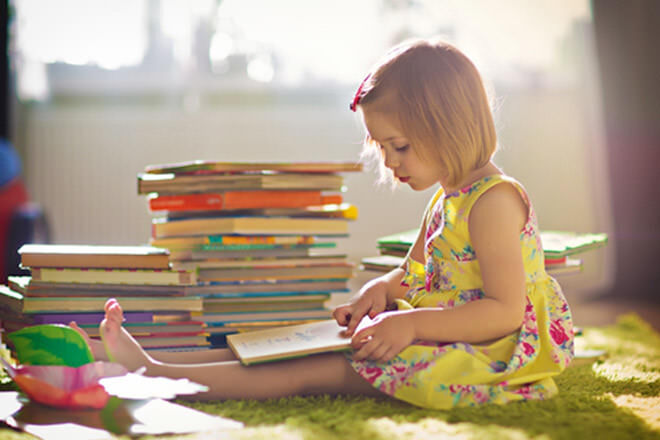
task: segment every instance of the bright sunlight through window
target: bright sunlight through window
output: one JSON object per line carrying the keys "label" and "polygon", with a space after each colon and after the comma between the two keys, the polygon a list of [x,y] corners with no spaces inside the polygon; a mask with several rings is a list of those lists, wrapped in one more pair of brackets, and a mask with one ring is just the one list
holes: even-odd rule
{"label": "bright sunlight through window", "polygon": [[323,87],[328,84],[352,85],[387,47],[411,37],[441,36],[463,49],[489,78],[523,83],[540,75],[559,75],[571,68],[566,48],[580,24],[590,23],[589,0],[499,0],[336,0],[328,2],[297,0],[57,0],[14,0],[12,29],[13,57],[19,95],[22,100],[44,100],[53,94],[158,93],[194,87],[198,90],[240,89],[247,92],[256,87]]}

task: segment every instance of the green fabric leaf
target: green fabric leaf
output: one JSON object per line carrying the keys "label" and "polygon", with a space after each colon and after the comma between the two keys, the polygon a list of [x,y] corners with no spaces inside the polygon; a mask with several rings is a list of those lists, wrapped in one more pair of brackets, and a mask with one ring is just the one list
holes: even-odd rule
{"label": "green fabric leaf", "polygon": [[64,325],[46,324],[27,327],[9,334],[8,336],[14,346],[18,362],[25,365],[61,365],[73,367],[77,367],[94,361],[91,351],[83,337],[73,329]]}

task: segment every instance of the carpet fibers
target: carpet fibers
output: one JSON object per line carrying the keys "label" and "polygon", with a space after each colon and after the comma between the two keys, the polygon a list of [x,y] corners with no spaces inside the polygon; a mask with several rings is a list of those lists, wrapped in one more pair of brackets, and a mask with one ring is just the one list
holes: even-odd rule
{"label": "carpet fibers", "polygon": [[[306,398],[298,397],[265,401],[233,401],[210,403],[181,403],[206,412],[238,420],[246,424],[243,430],[225,433],[207,433],[167,438],[195,438],[267,439],[272,440],[306,439],[379,440],[440,438],[457,439],[660,439],[660,335],[636,315],[623,315],[613,326],[585,328],[582,336],[577,337],[578,349],[604,349],[609,353],[605,360],[572,366],[556,379],[560,392],[558,396],[546,401],[535,401],[438,411],[420,409],[407,404],[388,399],[323,396]],[[0,438],[15,439],[31,438],[26,434],[14,433],[5,429],[0,431]]]}

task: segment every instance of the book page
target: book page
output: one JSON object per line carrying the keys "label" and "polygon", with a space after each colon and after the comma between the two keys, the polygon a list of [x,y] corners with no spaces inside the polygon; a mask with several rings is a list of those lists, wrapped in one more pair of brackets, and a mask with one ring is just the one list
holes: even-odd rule
{"label": "book page", "polygon": [[241,333],[228,336],[228,341],[235,354],[246,364],[282,358],[287,358],[326,351],[345,349],[350,347],[350,338],[343,335],[344,327],[339,326],[335,320],[328,320],[320,322],[276,328],[260,331]]}

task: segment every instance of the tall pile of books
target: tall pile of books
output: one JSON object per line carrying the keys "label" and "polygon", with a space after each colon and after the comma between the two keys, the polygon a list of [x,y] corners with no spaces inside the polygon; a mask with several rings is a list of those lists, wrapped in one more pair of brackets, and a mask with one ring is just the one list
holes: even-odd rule
{"label": "tall pile of books", "polygon": [[193,271],[171,269],[167,250],[148,246],[47,245],[27,244],[20,247],[21,266],[30,270],[31,276],[9,276],[8,286],[0,286],[0,320],[5,331],[10,332],[26,326],[40,324],[67,324],[74,321],[93,337],[99,337],[99,325],[104,316],[104,302],[111,297],[119,299],[124,310],[125,328],[147,349],[208,346],[204,323],[191,317],[202,310],[201,297],[189,295],[186,289],[196,284],[196,277]]}
{"label": "tall pile of books", "polygon": [[324,305],[333,292],[346,292],[355,268],[345,255],[334,252],[337,238],[348,237],[348,223],[357,217],[357,207],[343,201],[344,179],[342,173],[360,171],[361,167],[354,163],[239,163],[196,161],[182,163],[147,166],[143,173],[138,174],[138,193],[147,196],[148,208],[152,215],[152,235],[149,245],[169,250],[172,269],[194,271],[198,284],[189,288],[190,292],[203,298],[203,312],[197,317],[205,323],[211,345],[215,347],[226,346],[226,336],[232,333],[326,319],[332,315]]}
{"label": "tall pile of books", "polygon": [[[579,273],[582,269],[582,260],[575,257],[579,254],[604,246],[609,241],[606,233],[579,233],[563,231],[540,231],[546,270],[551,276]],[[407,253],[417,237],[418,229],[414,229],[378,238],[377,245],[379,255],[361,259],[362,269],[371,271],[386,272],[402,264]]]}

